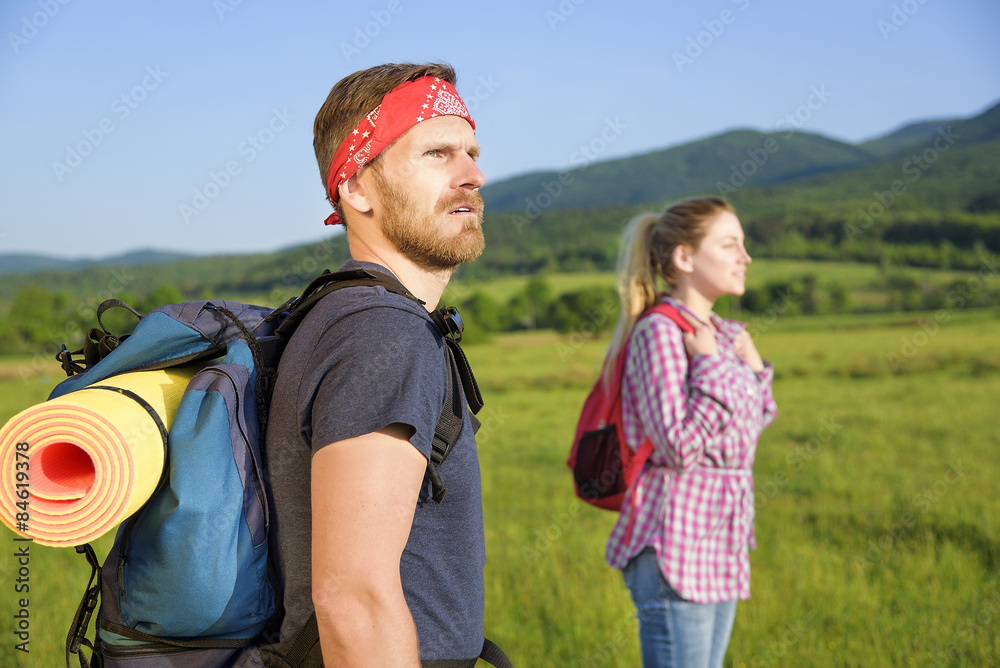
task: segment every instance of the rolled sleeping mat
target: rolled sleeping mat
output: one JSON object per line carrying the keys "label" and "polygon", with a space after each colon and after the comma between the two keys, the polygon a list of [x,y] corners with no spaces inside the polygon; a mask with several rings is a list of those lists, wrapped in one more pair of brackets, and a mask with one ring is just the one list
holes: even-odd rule
{"label": "rolled sleeping mat", "polygon": [[166,461],[167,434],[186,387],[197,369],[196,365],[162,370],[133,372],[107,378],[85,388],[36,405],[16,414],[0,431],[0,519],[16,533],[48,546],[65,547],[78,546],[101,537],[139,509],[157,489]]}

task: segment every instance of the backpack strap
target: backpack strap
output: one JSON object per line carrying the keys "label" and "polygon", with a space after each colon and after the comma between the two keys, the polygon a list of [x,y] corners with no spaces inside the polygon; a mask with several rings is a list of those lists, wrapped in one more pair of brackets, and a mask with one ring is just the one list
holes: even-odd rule
{"label": "backpack strap", "polygon": [[[74,616],[66,642],[66,666],[70,668],[70,654],[77,654],[82,668],[88,668],[89,664],[81,650],[81,646],[86,646],[92,651],[92,657],[97,657],[96,647],[85,638],[93,613],[96,609],[102,586],[101,569],[100,564],[90,543],[76,546],[76,551],[81,554],[85,554],[86,558],[92,569],[92,573],[83,597]],[[99,644],[99,630],[98,635],[95,639],[95,644]]]}
{"label": "backpack strap", "polygon": [[[468,403],[474,432],[478,431],[480,423],[476,415],[483,406],[481,393],[464,352],[459,344],[464,328],[460,315],[455,307],[446,307],[430,313],[432,318],[445,340],[444,351],[447,369],[447,391],[444,409],[435,428],[431,454],[428,460],[427,473],[432,485],[432,498],[437,503],[442,503],[446,490],[436,469],[444,460],[460,435]],[[460,380],[463,392],[458,394],[454,388]]]}
{"label": "backpack strap", "polygon": [[[467,359],[459,344],[465,326],[456,307],[446,307],[429,313],[444,339],[445,362],[447,369],[447,393],[443,411],[435,427],[431,455],[428,459],[427,474],[432,486],[432,497],[437,504],[443,500],[446,490],[436,468],[442,463],[459,437],[464,419],[466,401],[471,411],[474,431],[479,429],[479,421],[475,416],[484,405],[479,388]],[[356,269],[333,273],[326,271],[311,282],[297,299],[291,300],[274,311],[269,318],[284,314],[284,319],[275,332],[280,347],[275,354],[280,355],[281,349],[307,314],[319,301],[332,292],[343,288],[359,286],[380,286],[388,291],[405,297],[422,306],[426,303],[417,297],[393,276],[382,272]],[[267,405],[266,399],[273,381],[268,375],[274,372],[273,365],[263,365],[269,373],[258,373],[258,405],[263,408],[260,414],[262,433],[266,433]],[[454,391],[459,379],[464,391],[460,394]]]}
{"label": "backpack strap", "polygon": [[[625,473],[625,479],[626,489],[632,490],[654,449],[651,439],[646,438],[633,457]],[[672,320],[684,332],[692,333],[695,329],[678,310],[669,303],[661,302],[646,311],[640,318],[655,313],[663,315]],[[636,500],[634,492],[630,497],[629,518],[627,525],[625,539],[626,544],[630,543],[636,512]],[[623,431],[623,422],[621,416],[621,396],[619,392],[616,408],[620,442],[625,443]],[[620,368],[615,370],[619,375],[619,387],[621,387],[621,379],[624,373],[624,356],[627,344],[617,361]]]}
{"label": "backpack strap", "polygon": [[[308,655],[315,645],[319,644],[318,621],[314,610],[292,642],[288,650],[283,657],[284,664],[292,668],[299,668],[304,665]],[[512,663],[500,647],[485,637],[483,646],[478,659],[482,659],[496,668],[513,668]],[[458,668],[475,666],[476,660],[470,661],[438,661],[422,662],[422,666],[429,668],[447,668],[452,665]]]}
{"label": "backpack strap", "polygon": [[[128,334],[119,337],[111,334],[101,320],[102,315],[112,308],[120,307],[124,308],[141,320],[145,316],[123,301],[116,299],[107,299],[97,307],[97,318],[100,328],[90,328],[82,348],[71,352],[64,344],[56,357],[68,377],[84,372],[89,368],[95,365],[129,336]],[[74,356],[82,357],[82,365],[80,359],[74,359]]]}
{"label": "backpack strap", "polygon": [[484,638],[484,644],[479,658],[498,668],[513,668],[512,663],[500,647],[487,638]]}

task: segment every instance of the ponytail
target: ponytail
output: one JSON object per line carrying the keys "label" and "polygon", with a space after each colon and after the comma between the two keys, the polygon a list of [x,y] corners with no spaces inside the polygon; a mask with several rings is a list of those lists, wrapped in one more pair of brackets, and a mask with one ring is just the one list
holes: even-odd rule
{"label": "ponytail", "polygon": [[657,295],[657,283],[651,260],[651,242],[653,229],[659,221],[659,215],[652,213],[646,213],[638,216],[631,221],[623,232],[617,265],[617,289],[620,306],[620,315],[608,351],[602,377],[606,387],[610,386],[611,378],[615,366],[614,362],[622,351],[636,322],[641,314],[656,303]]}

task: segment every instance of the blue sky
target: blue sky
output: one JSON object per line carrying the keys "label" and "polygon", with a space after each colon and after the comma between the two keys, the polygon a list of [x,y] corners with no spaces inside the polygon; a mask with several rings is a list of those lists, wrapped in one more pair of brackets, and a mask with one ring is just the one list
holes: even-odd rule
{"label": "blue sky", "polygon": [[102,257],[145,247],[190,252],[264,252],[324,238],[332,232],[321,223],[329,213],[312,152],[312,119],[334,83],[350,72],[383,62],[449,61],[459,73],[459,89],[477,120],[482,168],[489,182],[536,170],[565,168],[580,160],[580,148],[598,149],[589,159],[602,160],[672,146],[737,127],[772,131],[782,124],[856,143],[912,121],[975,115],[1000,100],[1000,4],[993,0],[852,0],[818,3],[784,0],[713,0],[699,3],[586,0],[517,0],[479,3],[411,0],[266,2],[262,0],[184,0],[157,3],[69,0],[5,0],[0,8],[0,173],[5,205],[0,213],[0,253],[39,253],[65,257]]}

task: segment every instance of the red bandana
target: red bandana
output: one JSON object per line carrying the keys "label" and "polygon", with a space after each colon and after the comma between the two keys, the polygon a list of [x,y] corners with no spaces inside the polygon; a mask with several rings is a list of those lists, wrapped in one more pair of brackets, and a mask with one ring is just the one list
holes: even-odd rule
{"label": "red bandana", "polygon": [[[327,185],[331,203],[336,204],[339,199],[338,186],[348,179],[413,126],[428,118],[443,115],[455,115],[466,119],[475,131],[475,124],[466,107],[455,89],[447,82],[437,78],[426,76],[413,81],[403,83],[385,95],[381,104],[368,114],[345,139],[338,149],[329,168]],[[325,221],[328,226],[342,223],[335,210]]]}

